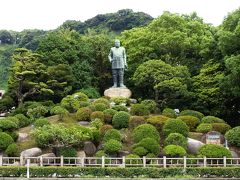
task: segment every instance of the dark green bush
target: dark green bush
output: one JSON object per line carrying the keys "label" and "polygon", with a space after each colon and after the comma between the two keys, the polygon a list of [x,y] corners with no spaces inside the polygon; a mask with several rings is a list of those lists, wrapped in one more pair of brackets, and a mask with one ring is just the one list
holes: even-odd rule
{"label": "dark green bush", "polygon": [[111,154],[118,153],[122,148],[122,143],[116,140],[112,139],[110,139],[110,140],[106,142],[103,144],[103,148],[106,153]]}
{"label": "dark green bush", "polygon": [[113,116],[117,113],[117,111],[113,109],[107,109],[103,111],[104,115],[104,121],[107,123],[111,123],[112,121]]}
{"label": "dark green bush", "polygon": [[176,112],[172,109],[170,108],[166,108],[162,111],[162,115],[170,118],[176,118],[177,116]]}
{"label": "dark green bush", "polygon": [[146,107],[147,109],[150,113],[154,113],[156,111],[157,103],[153,100],[147,99],[149,100],[145,100],[141,101],[141,104],[144,105],[145,109]]}
{"label": "dark green bush", "polygon": [[182,135],[183,134],[176,133],[172,133],[170,134],[169,134],[165,140],[165,146],[172,145],[177,145],[183,147],[185,150],[187,147],[187,138]]}
{"label": "dark green bush", "polygon": [[233,127],[235,128],[231,129],[228,131],[227,132],[225,135],[226,139],[227,139],[229,144],[235,146],[240,147],[240,126],[236,126],[238,127]]}
{"label": "dark green bush", "polygon": [[129,128],[133,128],[132,129],[142,124],[145,124],[146,123],[146,119],[145,121],[144,117],[140,116],[131,116],[129,120]]}
{"label": "dark green bush", "polygon": [[90,123],[92,127],[96,128],[98,130],[104,125],[103,120],[99,119],[100,118],[95,118],[95,119],[90,122],[92,123]]}
{"label": "dark green bush", "polygon": [[135,143],[139,142],[140,141],[145,138],[149,137],[155,139],[158,143],[160,139],[160,138],[159,134],[157,130],[153,125],[147,124],[143,124],[141,125],[136,127],[133,131],[133,138]]}
{"label": "dark green bush", "polygon": [[164,116],[160,115],[156,115],[158,116],[152,116],[147,119],[147,123],[148,123],[156,127],[159,132],[161,132],[164,125],[169,118],[169,117]]}
{"label": "dark green bush", "polygon": [[94,111],[96,112],[92,112],[90,116],[90,118],[92,121],[96,119],[97,118],[102,120],[103,122],[104,120],[104,113],[101,111]]}
{"label": "dark green bush", "polygon": [[77,111],[76,116],[77,120],[80,121],[90,121],[90,116],[92,112],[92,110],[91,109],[87,107],[82,107],[84,108],[81,108]]}
{"label": "dark green bush", "polygon": [[28,109],[27,114],[31,119],[35,119],[43,117],[48,113],[49,109],[48,107],[44,106],[40,105],[42,106],[38,106],[34,108],[30,109]]}
{"label": "dark green bush", "polygon": [[61,155],[59,156],[70,157],[76,157],[77,156],[77,152],[75,148],[71,147],[63,147],[65,148],[60,148],[59,154]]}
{"label": "dark green bush", "polygon": [[214,116],[207,116],[203,117],[201,122],[204,123],[225,123],[225,121],[224,120]]}
{"label": "dark green bush", "polygon": [[113,127],[117,129],[126,128],[128,127],[129,120],[130,116],[127,112],[121,111],[117,112],[113,117],[112,122]]}
{"label": "dark green bush", "polygon": [[10,144],[7,148],[5,152],[8,156],[13,157],[18,157],[19,155],[19,146],[18,148],[17,144],[13,143],[14,144]]}
{"label": "dark green bush", "polygon": [[196,127],[200,122],[201,121],[197,118],[193,116],[180,116],[176,118],[179,119],[180,119],[185,122],[188,126],[190,130],[190,131],[194,131]]}
{"label": "dark green bush", "polygon": [[211,158],[221,158],[225,156],[229,158],[232,157],[231,152],[229,150],[222,146],[213,144],[208,144],[204,145],[199,149],[198,154],[199,156],[203,157],[205,156]]}
{"label": "dark green bush", "polygon": [[196,131],[202,133],[206,133],[212,131],[212,127],[213,129],[212,124],[206,123],[202,123],[197,127]]}
{"label": "dark green bush", "polygon": [[107,154],[102,150],[100,150],[96,152],[95,157],[100,157],[105,156],[106,158]]}
{"label": "dark green bush", "polygon": [[128,104],[129,100],[128,98],[120,96],[116,97],[112,97],[110,100],[110,101],[115,103],[115,105],[123,105],[124,103],[124,105]]}
{"label": "dark green bush", "polygon": [[135,149],[139,147],[142,147],[148,151],[147,153],[152,153],[156,155],[157,156],[160,152],[160,146],[158,142],[153,138],[145,138],[143,139],[136,144],[133,145],[133,149]]}
{"label": "dark green bush", "polygon": [[104,98],[100,98],[96,99],[93,103],[94,105],[97,104],[101,103],[106,105],[108,107],[106,109],[110,107],[110,103],[108,99]]}
{"label": "dark green bush", "polygon": [[109,106],[108,106],[104,103],[95,103],[90,106],[88,107],[93,111],[103,111],[109,108]]}
{"label": "dark green bush", "polygon": [[119,131],[115,129],[109,129],[105,134],[103,138],[103,141],[107,142],[108,141],[111,139],[118,140],[116,141],[121,141],[121,135]]}
{"label": "dark green bush", "polygon": [[163,128],[163,132],[166,137],[171,133],[179,133],[185,136],[186,137],[188,136],[189,128],[186,124],[186,123],[179,119],[168,119]]}
{"label": "dark green bush", "polygon": [[79,104],[79,108],[86,107],[90,106],[91,103],[90,102],[80,101]]}
{"label": "dark green bush", "polygon": [[165,147],[164,146],[164,151],[167,156],[174,157],[182,157],[186,155],[187,153],[185,149],[181,146],[175,145],[169,145]]}
{"label": "dark green bush", "polygon": [[224,134],[229,130],[231,129],[231,126],[225,123],[212,123],[212,125],[213,129],[211,130],[216,131],[217,131],[223,134]]}
{"label": "dark green bush", "polygon": [[13,117],[16,117],[19,121],[19,127],[25,127],[29,125],[30,123],[31,125],[31,120],[28,118],[23,114],[18,114]]}
{"label": "dark green bush", "polygon": [[126,160],[125,163],[128,164],[142,164],[142,160],[141,159],[137,159],[141,157],[135,154],[129,154],[126,156]]}
{"label": "dark green bush", "polygon": [[147,151],[144,147],[138,146],[140,147],[136,147],[135,150],[134,148],[132,152],[137,155],[141,157],[146,155],[148,153],[148,149]]}
{"label": "dark green bush", "polygon": [[18,138],[19,134],[15,131],[3,131],[8,134],[13,138],[14,142],[16,142]]}
{"label": "dark green bush", "polygon": [[107,125],[102,125],[104,126],[100,127],[99,131],[101,136],[104,136],[109,129],[113,129],[114,128],[110,125],[106,124]]}
{"label": "dark green bush", "polygon": [[3,99],[1,99],[0,104],[0,112],[8,111],[10,109],[14,106],[15,102],[14,101],[10,96],[4,95]]}
{"label": "dark green bush", "polygon": [[20,127],[20,123],[17,117],[13,116],[7,116],[9,117],[5,117],[5,118],[1,120],[7,120],[11,121],[17,125],[17,129],[18,128]]}
{"label": "dark green bush", "polygon": [[9,120],[4,118],[5,119],[0,119],[0,129],[5,130],[3,131],[7,130],[10,131],[14,130],[18,128],[17,124]]}
{"label": "dark green bush", "polygon": [[4,132],[0,132],[0,150],[5,150],[8,146],[14,142],[13,138],[8,134]]}
{"label": "dark green bush", "polygon": [[45,125],[50,125],[50,123],[48,119],[44,118],[40,118],[38,119],[34,122],[34,126],[37,128],[42,127]]}
{"label": "dark green bush", "polygon": [[94,99],[99,98],[100,97],[100,93],[97,91],[98,90],[92,87],[87,87],[89,88],[83,88],[79,91],[81,92],[88,96],[89,98]]}
{"label": "dark green bush", "polygon": [[53,115],[58,115],[59,116],[59,120],[63,120],[63,117],[69,114],[68,110],[61,106],[53,106],[55,107],[51,108],[50,113]]}
{"label": "dark green bush", "polygon": [[128,112],[128,108],[126,106],[120,105],[116,105],[111,108],[117,111],[123,111]]}
{"label": "dark green bush", "polygon": [[180,116],[192,116],[196,117],[200,120],[205,116],[200,112],[192,110],[184,110],[180,112]]}
{"label": "dark green bush", "polygon": [[132,115],[141,116],[145,116],[150,114],[150,112],[145,105],[141,104],[133,104],[131,105],[130,114]]}

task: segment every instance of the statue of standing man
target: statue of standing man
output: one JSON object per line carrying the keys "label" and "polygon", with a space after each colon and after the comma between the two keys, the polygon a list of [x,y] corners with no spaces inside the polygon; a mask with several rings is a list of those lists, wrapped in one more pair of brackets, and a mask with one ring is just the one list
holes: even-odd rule
{"label": "statue of standing man", "polygon": [[120,87],[126,87],[124,84],[124,69],[127,68],[126,55],[126,53],[125,48],[120,46],[120,42],[119,40],[115,40],[115,47],[112,47],[108,56],[109,60],[112,65],[112,69],[113,83],[113,88]]}

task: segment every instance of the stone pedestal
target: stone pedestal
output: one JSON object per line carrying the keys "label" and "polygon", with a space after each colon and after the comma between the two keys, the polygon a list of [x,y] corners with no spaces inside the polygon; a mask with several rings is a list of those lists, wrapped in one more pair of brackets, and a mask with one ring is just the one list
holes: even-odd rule
{"label": "stone pedestal", "polygon": [[104,96],[107,96],[111,98],[114,97],[122,96],[123,97],[130,98],[132,94],[132,92],[127,88],[122,88],[119,87],[115,88],[110,88],[104,91]]}

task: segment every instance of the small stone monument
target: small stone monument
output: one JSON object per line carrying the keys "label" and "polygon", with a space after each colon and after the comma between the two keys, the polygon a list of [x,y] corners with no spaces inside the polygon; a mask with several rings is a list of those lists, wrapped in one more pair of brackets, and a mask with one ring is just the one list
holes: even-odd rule
{"label": "small stone monument", "polygon": [[208,132],[206,135],[206,144],[214,144],[219,145],[224,144],[225,140],[224,136],[220,133],[216,131],[210,131],[212,132]]}

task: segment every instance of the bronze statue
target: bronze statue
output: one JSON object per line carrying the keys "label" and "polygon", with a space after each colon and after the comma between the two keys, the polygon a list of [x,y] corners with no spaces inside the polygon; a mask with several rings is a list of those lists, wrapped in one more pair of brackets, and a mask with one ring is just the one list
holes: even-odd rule
{"label": "bronze statue", "polygon": [[112,47],[108,56],[109,60],[112,65],[112,69],[113,83],[113,88],[120,87],[126,87],[124,84],[124,69],[127,68],[126,55],[125,48],[120,46],[120,42],[119,40],[115,40],[115,47]]}

